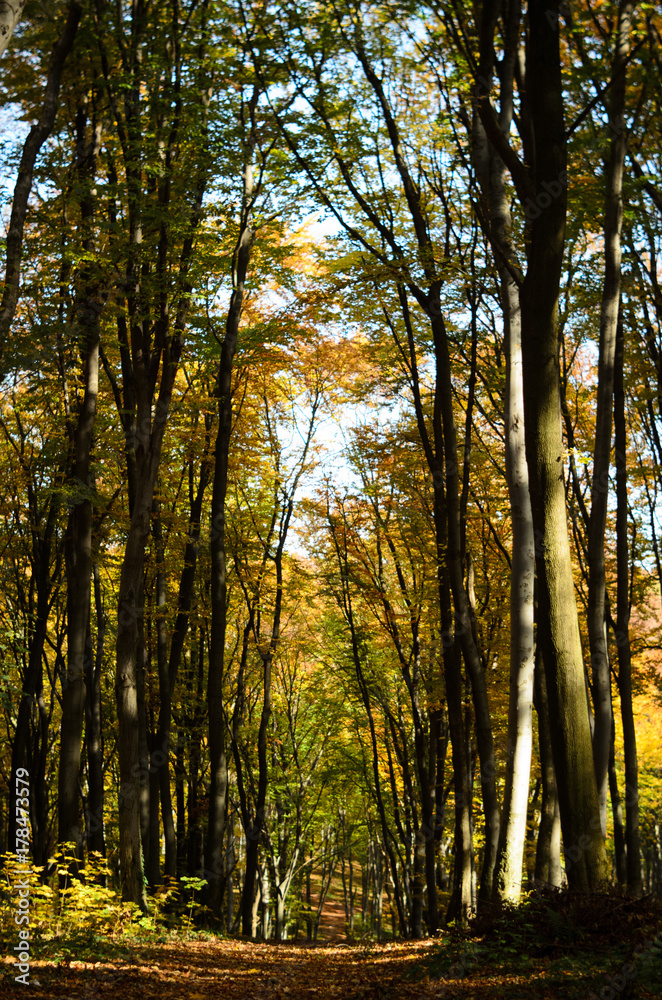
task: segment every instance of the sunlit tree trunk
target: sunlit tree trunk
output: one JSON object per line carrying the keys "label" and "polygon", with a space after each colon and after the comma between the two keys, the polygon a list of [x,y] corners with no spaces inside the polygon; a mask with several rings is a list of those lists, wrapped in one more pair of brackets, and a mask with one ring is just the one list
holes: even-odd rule
{"label": "sunlit tree trunk", "polygon": [[0,0],[0,57],[4,53],[10,42],[13,34],[21,18],[25,6],[26,0]]}
{"label": "sunlit tree trunk", "polygon": [[[500,901],[519,902],[526,835],[533,728],[534,633],[534,536],[525,445],[520,301],[519,293],[522,277],[512,237],[512,224],[504,163],[489,145],[480,117],[475,113],[472,136],[472,151],[499,277],[504,328],[504,350],[506,362],[506,474],[511,509],[512,547],[510,582],[510,672],[508,726],[508,750],[502,815],[493,896]],[[517,57],[518,7],[514,4],[509,8],[503,29],[508,39],[499,72],[500,92],[499,127],[506,142],[513,118],[513,82]]]}
{"label": "sunlit tree trunk", "polygon": [[502,819],[495,887],[497,897],[502,901],[519,902],[527,821],[533,728],[534,632],[534,536],[524,442],[521,336],[518,289],[509,274],[502,272],[502,300],[508,300],[504,315],[506,334],[506,467],[511,507],[512,540],[510,610],[510,681],[508,723],[508,749]]}

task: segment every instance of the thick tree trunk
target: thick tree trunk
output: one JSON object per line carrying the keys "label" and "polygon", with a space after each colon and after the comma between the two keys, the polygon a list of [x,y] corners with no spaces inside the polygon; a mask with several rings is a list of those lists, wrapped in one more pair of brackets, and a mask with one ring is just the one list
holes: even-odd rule
{"label": "thick tree trunk", "polygon": [[605,530],[608,505],[614,383],[614,369],[621,280],[621,232],[623,209],[622,187],[627,138],[624,116],[626,93],[626,74],[633,5],[632,0],[621,0],[616,28],[611,80],[609,126],[612,134],[610,156],[607,168],[603,233],[604,239],[605,272],[601,306],[595,441],[588,542],[589,587],[588,592],[588,629],[591,658],[594,719],[593,751],[603,836],[606,834],[609,755],[611,746],[612,718],[611,679],[607,641],[606,621]]}
{"label": "thick tree trunk", "polygon": [[538,637],[545,667],[567,877],[572,888],[585,891],[597,888],[607,876],[607,862],[601,825],[586,699],[583,662],[566,517],[561,424],[558,346],[558,295],[563,258],[566,205],[566,148],[558,29],[545,2],[534,0],[529,4],[529,43],[527,51],[527,81],[536,151],[534,187],[539,214],[531,221],[528,266],[521,293],[526,445],[536,543],[536,562],[539,585]]}

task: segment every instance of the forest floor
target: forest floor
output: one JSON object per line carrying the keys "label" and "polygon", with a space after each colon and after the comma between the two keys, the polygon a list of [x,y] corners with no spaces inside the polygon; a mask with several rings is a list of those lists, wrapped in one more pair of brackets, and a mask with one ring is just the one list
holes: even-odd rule
{"label": "forest floor", "polygon": [[451,1000],[525,1000],[599,997],[622,1000],[635,997],[647,1000],[662,996],[662,976],[657,973],[643,977],[630,970],[625,953],[607,946],[590,953],[580,946],[556,946],[537,956],[501,954],[475,940],[465,942],[459,951],[442,940],[358,945],[263,944],[233,939],[200,938],[149,945],[120,946],[97,959],[87,951],[83,959],[64,953],[31,961],[29,987],[12,982],[11,958],[7,956],[2,967],[5,990],[0,984],[0,995],[28,994],[50,1000],[92,1000],[97,997],[118,1000],[318,1000],[410,1000],[441,997]]}
{"label": "forest floor", "polygon": [[25,994],[50,1000],[305,1000],[427,1000],[433,998],[460,1000],[625,1000],[662,998],[662,905],[650,896],[636,901],[613,891],[589,897],[545,890],[517,909],[476,921],[468,933],[446,931],[437,938],[416,942],[343,941],[344,915],[340,907],[325,908],[318,943],[258,943],[235,937],[222,938],[203,931],[166,932],[157,937],[131,936],[115,939],[97,935],[90,925],[73,937],[33,940],[28,987],[15,982],[13,947],[3,942],[0,970],[0,997]]}

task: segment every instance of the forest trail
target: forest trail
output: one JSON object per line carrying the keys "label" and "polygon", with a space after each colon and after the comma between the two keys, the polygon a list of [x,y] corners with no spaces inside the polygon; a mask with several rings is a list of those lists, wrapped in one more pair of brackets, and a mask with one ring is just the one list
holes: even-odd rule
{"label": "forest trail", "polygon": [[[604,960],[571,966],[545,957],[530,963],[525,972],[487,955],[473,961],[455,963],[428,976],[424,970],[435,953],[439,954],[440,942],[428,941],[357,945],[262,944],[248,941],[212,939],[133,947],[121,947],[101,958],[44,960],[34,956],[26,995],[52,1000],[216,1000],[434,1000],[551,1000],[583,1000],[606,984]],[[0,968],[0,996],[17,996],[25,987],[13,983],[12,959],[6,956]],[[642,1000],[660,996],[645,989],[636,994]]]}
{"label": "forest trail", "polygon": [[90,1000],[107,997],[119,1000],[282,1000],[286,998],[340,998],[348,1000],[404,1000],[408,998],[439,997],[447,993],[448,984],[443,982],[428,983],[406,982],[401,978],[415,960],[423,958],[433,943],[426,942],[350,947],[346,945],[266,944],[234,940],[219,940],[169,944],[124,951],[121,957],[96,962],[71,959],[56,966],[52,961],[32,961],[30,974],[32,995],[51,1000]]}

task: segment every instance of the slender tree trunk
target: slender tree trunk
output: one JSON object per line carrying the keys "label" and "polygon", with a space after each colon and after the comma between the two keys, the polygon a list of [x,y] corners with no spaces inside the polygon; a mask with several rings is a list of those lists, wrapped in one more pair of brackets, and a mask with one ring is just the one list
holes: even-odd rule
{"label": "slender tree trunk", "polygon": [[88,835],[88,850],[106,856],[103,815],[104,805],[103,738],[101,700],[101,671],[103,660],[105,633],[105,616],[102,599],[98,564],[94,562],[92,571],[95,601],[97,634],[94,662],[89,658],[85,683],[86,691],[86,736],[88,771],[88,795],[86,824]]}
{"label": "slender tree trunk", "polygon": [[34,805],[32,817],[33,841],[33,853],[36,866],[48,865],[50,824],[49,819],[50,805],[47,781],[47,769],[50,753],[50,725],[55,697],[55,691],[51,689],[50,703],[47,705],[44,695],[42,674],[37,687],[36,700],[38,715],[38,724],[35,728],[35,739],[30,770],[33,777],[34,791]]}
{"label": "slender tree trunk", "polygon": [[116,691],[119,735],[118,748],[120,771],[119,809],[120,855],[120,873],[123,899],[145,906],[143,880],[143,850],[141,844],[141,802],[148,776],[145,772],[146,744],[140,694],[143,663],[138,661],[142,650],[143,580],[145,550],[150,530],[150,516],[168,407],[163,400],[150,439],[149,457],[143,464],[143,473],[138,479],[136,494],[121,571],[118,604],[118,623],[116,649]]}
{"label": "slender tree trunk", "polygon": [[[242,933],[248,936],[252,934],[252,905],[255,889],[255,880],[258,870],[258,855],[265,819],[265,809],[268,780],[267,741],[267,733],[272,711],[271,696],[272,657],[278,635],[279,620],[274,627],[275,637],[268,653],[262,657],[263,667],[263,701],[257,740],[258,760],[258,778],[254,817],[252,825],[246,832],[246,871],[242,897],[240,906],[242,914]],[[279,608],[282,595],[282,563],[277,567],[278,577],[277,605]]]}
{"label": "slender tree trunk", "polygon": [[534,536],[525,451],[520,312],[518,290],[511,276],[503,269],[501,273],[506,331],[506,468],[511,506],[512,546],[510,612],[510,680],[508,726],[508,748],[502,821],[495,888],[498,900],[518,903],[520,899],[527,820],[533,728],[534,644]]}
{"label": "slender tree trunk", "polygon": [[243,310],[244,288],[254,235],[251,226],[251,214],[254,195],[253,184],[252,145],[249,141],[244,172],[242,210],[239,235],[232,266],[232,291],[219,367],[217,390],[219,404],[219,421],[216,440],[211,517],[211,630],[207,700],[209,732],[210,783],[206,857],[206,867],[209,873],[208,902],[214,913],[219,914],[223,892],[222,882],[225,869],[223,854],[228,782],[223,697],[227,619],[227,587],[226,516],[225,502],[227,489],[229,451],[232,426],[232,371],[239,333],[239,325]]}
{"label": "slender tree trunk", "polygon": [[[95,292],[96,278],[90,265],[86,265],[81,276],[81,289],[75,303],[77,326],[80,334],[84,392],[72,431],[73,458],[71,471],[72,495],[66,538],[68,648],[66,677],[63,681],[59,776],[58,783],[58,838],[60,843],[74,842],[76,856],[83,861],[84,835],[80,817],[79,780],[83,723],[85,704],[85,676],[92,670],[93,656],[91,644],[88,640],[90,624],[92,559],[92,496],[95,489],[89,478],[98,392],[100,327],[99,316],[102,307]],[[99,125],[92,119],[89,139],[87,106],[78,108],[76,136],[77,148],[76,175],[83,192],[80,203],[83,252],[92,256],[94,249],[93,226],[95,197],[92,192],[101,137]]]}
{"label": "slender tree trunk", "polygon": [[616,866],[616,873],[619,884],[625,886],[627,879],[626,850],[622,803],[618,785],[618,778],[616,770],[614,741],[616,725],[612,724],[612,737],[608,770],[609,788],[612,810],[614,837],[614,851]]}
{"label": "slender tree trunk", "polygon": [[[438,412],[438,424],[441,429],[441,441],[435,433],[436,454],[444,454],[445,496],[446,519],[445,530],[446,549],[445,556],[455,616],[453,642],[459,642],[471,686],[475,717],[485,829],[485,848],[478,895],[480,900],[487,902],[491,900],[499,834],[500,817],[496,788],[496,766],[491,718],[484,670],[474,638],[471,610],[464,585],[460,526],[458,462],[456,428],[453,407],[452,377],[447,334],[443,317],[430,307],[430,320],[433,333],[436,368],[435,407]],[[436,282],[431,289],[430,302],[439,301],[440,287]],[[447,632],[445,640],[451,640]],[[439,474],[436,468],[432,475]]]}
{"label": "slender tree trunk", "polygon": [[624,116],[626,96],[626,70],[631,30],[632,0],[621,0],[616,28],[611,80],[609,124],[612,135],[609,161],[607,166],[604,220],[605,272],[601,307],[595,444],[588,540],[589,587],[588,592],[588,628],[591,659],[594,718],[593,751],[603,836],[606,835],[608,775],[612,728],[611,680],[606,629],[606,585],[604,543],[609,491],[609,471],[611,450],[614,371],[621,278],[621,231],[623,211],[622,185],[627,138]]}
{"label": "slender tree trunk", "polygon": [[434,265],[437,248],[432,240],[428,216],[416,181],[412,176],[404,154],[401,136],[382,78],[375,70],[364,47],[359,23],[355,23],[354,50],[378,102],[389,139],[418,250],[419,264],[425,276],[427,291],[410,281],[408,289],[428,315],[432,334],[435,364],[435,392],[432,448],[421,407],[416,354],[403,285],[398,288],[409,339],[408,367],[414,393],[418,428],[435,491],[442,491],[445,510],[444,535],[446,546],[444,557],[454,607],[454,624],[452,634],[446,629],[445,641],[459,642],[471,685],[474,704],[485,830],[485,849],[478,897],[487,903],[491,900],[499,834],[500,815],[496,787],[496,767],[491,719],[484,671],[475,637],[475,625],[464,585],[464,555],[456,424],[453,406],[453,383],[447,332],[441,305],[441,292],[444,284]]}
{"label": "slender tree trunk", "polygon": [[419,829],[416,833],[413,856],[413,872],[412,901],[410,925],[410,937],[415,940],[420,940],[423,936],[423,901],[425,866],[425,844]]}
{"label": "slender tree trunk", "polygon": [[[470,765],[463,713],[463,686],[461,652],[457,643],[446,642],[444,646],[443,656],[445,684],[453,765],[455,810],[454,825],[454,862],[452,892],[446,916],[447,921],[455,920],[460,926],[465,927],[472,913],[472,876],[473,866],[471,821],[472,793],[470,777]],[[440,552],[438,564],[441,623],[448,635],[452,626],[452,614],[449,588],[443,568],[444,562]],[[437,529],[437,549],[443,551],[443,534],[439,533],[439,523]],[[435,515],[438,522],[440,515],[435,501]]]}
{"label": "slender tree trunk", "polygon": [[629,630],[630,602],[628,516],[627,445],[624,380],[624,335],[622,317],[619,317],[615,369],[615,446],[617,469],[616,485],[617,497],[617,591],[616,638],[618,665],[618,680],[624,743],[625,775],[625,833],[627,856],[627,882],[629,891],[636,896],[642,895],[640,844],[637,746],[633,711],[631,653]]}
{"label": "slender tree trunk", "polygon": [[[506,472],[511,510],[512,546],[510,600],[510,674],[508,728],[508,750],[504,796],[493,897],[499,901],[519,902],[527,819],[533,726],[532,711],[534,672],[534,582],[535,572],[534,537],[525,446],[521,327],[519,292],[521,274],[512,238],[512,224],[504,163],[489,145],[482,123],[476,113],[473,123],[473,155],[489,222],[489,231],[500,280],[506,364]],[[513,84],[517,46],[510,43],[500,69],[501,105],[499,128],[506,139],[513,119]],[[519,22],[519,10],[511,4],[505,31],[511,39]]]}
{"label": "slender tree trunk", "polygon": [[186,865],[186,815],[184,786],[185,774],[184,751],[184,735],[180,727],[177,734],[177,740],[175,752],[175,763],[174,767],[175,775],[176,821],[177,855],[177,874],[184,873]]}

